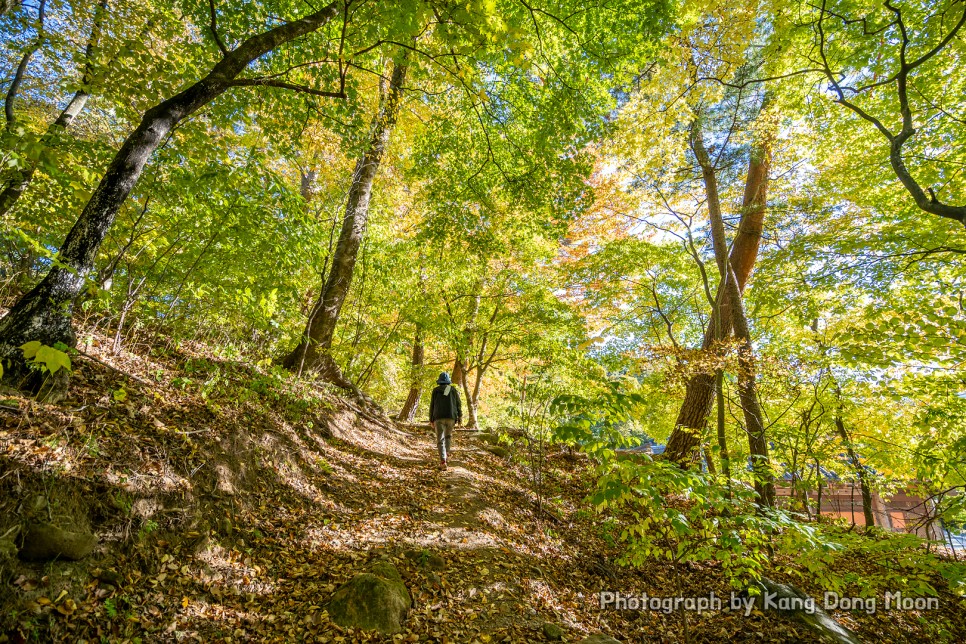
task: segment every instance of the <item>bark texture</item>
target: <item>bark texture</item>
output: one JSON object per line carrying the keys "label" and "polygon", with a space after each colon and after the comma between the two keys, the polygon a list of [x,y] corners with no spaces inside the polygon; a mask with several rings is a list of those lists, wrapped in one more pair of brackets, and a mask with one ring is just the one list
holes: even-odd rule
{"label": "bark texture", "polygon": [[403,64],[394,64],[389,87],[382,95],[379,109],[373,121],[367,149],[356,165],[349,192],[344,220],[326,281],[300,344],[282,361],[287,368],[299,372],[306,370],[317,373],[342,388],[355,389],[344,376],[330,354],[334,334],[343,305],[350,288],[359,251],[366,229],[373,184],[397,118],[407,67]]}
{"label": "bark texture", "polygon": [[21,298],[0,322],[0,357],[8,368],[3,379],[19,384],[25,368],[19,347],[27,341],[38,340],[50,346],[59,341],[71,346],[77,343],[71,324],[73,304],[93,269],[99,248],[122,205],[138,180],[150,156],[175,125],[233,86],[236,77],[254,60],[282,45],[322,27],[338,14],[341,3],[333,2],[324,8],[298,20],[286,23],[250,38],[226,54],[204,77],[181,92],[146,111],[139,125],[126,139],[105,172],[99,184],[62,245],[55,265],[37,286]]}
{"label": "bark texture", "polygon": [[716,173],[704,145],[700,129],[696,123],[692,130],[692,146],[701,169],[705,185],[715,258],[720,271],[722,294],[730,301],[730,315],[735,337],[739,340],[738,355],[738,393],[747,432],[755,487],[761,505],[771,507],[774,503],[774,486],[769,461],[763,418],[757,394],[754,356],[748,323],[744,312],[741,291],[727,251],[727,243],[718,193]]}
{"label": "bark texture", "polygon": [[[766,210],[773,129],[767,128],[755,145],[750,156],[739,224],[729,258],[739,293],[743,293],[752,274],[759,250]],[[715,375],[710,372],[701,372],[691,377],[686,385],[685,397],[683,401],[665,452],[665,457],[682,465],[690,463],[694,456],[713,403],[715,387]],[[731,299],[719,284],[716,300],[719,304],[719,315],[712,317],[703,337],[702,350],[709,351],[717,340],[726,338],[732,333],[731,308]],[[718,318],[722,327],[718,330]]]}
{"label": "bark texture", "polygon": [[28,65],[31,59],[44,43],[46,39],[44,29],[46,10],[46,0],[41,0],[38,7],[37,24],[36,23],[37,36],[24,51],[12,78],[4,102],[4,108],[7,130],[11,132],[16,124],[14,105]]}
{"label": "bark texture", "polygon": [[411,384],[408,396],[397,418],[403,422],[411,423],[414,419],[421,397],[421,377],[424,360],[424,346],[420,332],[417,330],[414,340],[411,364]]}

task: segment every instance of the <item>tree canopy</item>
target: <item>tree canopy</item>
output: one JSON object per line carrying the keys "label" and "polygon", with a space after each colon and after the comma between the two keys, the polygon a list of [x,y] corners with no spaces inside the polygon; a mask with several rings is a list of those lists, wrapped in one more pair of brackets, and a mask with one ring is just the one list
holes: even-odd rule
{"label": "tree canopy", "polygon": [[[811,529],[822,513],[822,490],[843,482],[861,491],[869,524],[872,499],[908,492],[929,500],[928,522],[954,533],[966,528],[966,181],[966,4],[961,0],[824,0],[820,2],[612,0],[404,0],[160,2],[156,0],[27,0],[0,4],[0,63],[5,122],[0,137],[0,364],[4,384],[52,403],[69,396],[71,365],[96,355],[103,361],[159,346],[203,345],[219,359],[248,363],[256,371],[330,387],[405,420],[420,419],[438,373],[452,373],[474,428],[527,427],[528,440],[548,440],[588,451],[599,466],[595,505],[629,510],[640,519],[623,534],[636,565],[666,547],[674,563],[715,558],[740,578],[759,574],[770,554],[761,534],[782,535],[787,556],[824,546]],[[652,444],[669,448],[640,471],[619,457],[621,449]],[[690,498],[697,504],[678,509],[672,498]]]}

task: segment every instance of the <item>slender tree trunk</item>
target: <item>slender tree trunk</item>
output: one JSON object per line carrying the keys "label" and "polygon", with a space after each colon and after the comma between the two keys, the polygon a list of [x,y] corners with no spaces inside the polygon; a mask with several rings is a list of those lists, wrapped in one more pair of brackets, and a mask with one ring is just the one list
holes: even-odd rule
{"label": "slender tree trunk", "polygon": [[727,442],[725,416],[725,400],[723,388],[724,382],[724,374],[722,369],[717,369],[715,376],[715,388],[717,408],[716,420],[717,430],[717,437],[721,462],[721,470],[727,481],[730,489],[731,479],[731,474],[730,457]]}
{"label": "slender tree trunk", "polygon": [[465,380],[465,373],[463,364],[461,359],[458,356],[454,361],[451,376],[451,381],[456,384],[461,385]]}
{"label": "slender tree trunk", "polygon": [[44,28],[46,9],[46,0],[40,0],[38,8],[37,23],[36,27],[37,35],[34,40],[23,53],[9,86],[4,103],[4,107],[7,131],[12,131],[16,123],[16,117],[14,109],[15,102],[28,65],[32,57],[40,48],[46,39]]}
{"label": "slender tree trunk", "polygon": [[742,298],[736,275],[730,261],[719,199],[716,174],[704,145],[699,125],[695,123],[692,128],[692,147],[702,171],[706,191],[714,251],[721,278],[721,284],[730,303],[731,320],[735,335],[739,341],[738,354],[738,394],[741,404],[747,432],[755,486],[760,505],[771,507],[774,503],[774,491],[773,476],[770,469],[763,417],[758,400],[756,384],[756,373],[753,351],[747,319],[744,313]]}
{"label": "slender tree trunk", "polygon": [[57,264],[37,286],[21,298],[0,322],[0,357],[9,367],[3,378],[22,385],[21,377],[27,372],[19,346],[28,341],[38,340],[50,346],[59,341],[73,347],[76,340],[71,324],[73,304],[93,269],[99,248],[123,204],[137,182],[150,156],[175,125],[233,86],[236,78],[251,62],[281,45],[321,28],[340,12],[341,3],[334,1],[321,10],[252,37],[224,55],[206,76],[176,95],[149,109],[137,127],[123,143],[60,249]]}
{"label": "slender tree trunk", "polygon": [[465,425],[467,429],[478,429],[478,418],[476,401],[471,394],[468,384],[467,379],[464,374],[461,385],[463,389],[466,402],[467,421]]}
{"label": "slender tree trunk", "polygon": [[816,467],[817,487],[816,516],[816,518],[821,517],[822,511],[823,476],[819,460],[816,457],[815,462]]}
{"label": "slender tree trunk", "polygon": [[[768,178],[774,129],[768,126],[754,147],[750,157],[744,192],[741,217],[729,258],[737,279],[738,291],[742,294],[753,271],[759,249],[767,201]],[[690,464],[711,410],[715,387],[715,377],[713,373],[702,372],[691,377],[686,385],[685,397],[683,401],[665,452],[665,457],[682,465]],[[720,316],[713,316],[703,337],[702,350],[707,351],[711,349],[718,338],[727,338],[732,332],[730,299],[719,284],[716,300],[720,303]],[[720,319],[721,326],[720,333],[716,319]],[[767,103],[767,98],[762,107],[763,113]]]}
{"label": "slender tree trunk", "polygon": [[834,419],[835,426],[838,433],[846,448],[848,457],[859,483],[862,499],[863,513],[866,526],[873,526],[876,524],[872,505],[872,495],[866,470],[862,465],[854,449],[854,445],[848,432],[847,431],[840,413],[837,413]]}
{"label": "slender tree trunk", "polygon": [[420,330],[417,328],[414,340],[412,356],[410,377],[411,385],[409,393],[405,402],[398,416],[398,420],[411,423],[413,421],[420,402],[422,389],[421,384],[422,369],[424,364],[424,346]]}
{"label": "slender tree trunk", "polygon": [[379,109],[373,121],[369,146],[357,163],[350,188],[341,232],[331,263],[331,267],[314,312],[301,342],[282,362],[287,368],[294,369],[301,365],[343,388],[352,389],[352,384],[346,380],[330,354],[334,334],[343,304],[349,291],[360,246],[365,233],[373,184],[398,114],[406,72],[406,65],[394,64],[389,87],[382,95]]}
{"label": "slender tree trunk", "polygon": [[[481,279],[476,289],[476,294],[470,301],[467,323],[463,332],[463,344],[458,352],[458,356],[461,366],[460,373],[461,377],[459,383],[463,390],[466,403],[466,414],[467,418],[466,427],[470,429],[478,429],[478,423],[476,401],[469,386],[470,358],[472,348],[476,340],[476,331],[481,299],[479,294],[484,286]],[[480,365],[478,363],[475,368],[479,369]]]}
{"label": "slender tree trunk", "polygon": [[[85,51],[85,66],[82,74],[80,87],[60,115],[49,127],[41,139],[41,144],[46,147],[52,144],[58,135],[69,128],[77,116],[84,108],[90,95],[90,87],[94,74],[94,62],[102,31],[102,27],[106,14],[108,0],[100,0],[95,11],[94,20]],[[0,193],[0,217],[6,214],[14,205],[29,185],[37,169],[37,162],[31,162],[25,167],[16,169],[7,180],[4,188]]]}

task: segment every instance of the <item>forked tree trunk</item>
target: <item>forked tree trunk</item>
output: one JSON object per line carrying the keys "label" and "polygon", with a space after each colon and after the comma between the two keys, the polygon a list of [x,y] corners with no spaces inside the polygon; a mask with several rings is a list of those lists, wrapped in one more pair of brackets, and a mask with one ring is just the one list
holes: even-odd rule
{"label": "forked tree trunk", "polygon": [[[85,51],[85,64],[80,86],[68,104],[58,117],[49,127],[41,139],[41,144],[46,147],[55,141],[58,135],[68,129],[78,115],[84,108],[90,95],[90,88],[94,74],[94,63],[102,31],[102,27],[107,11],[107,0],[100,0],[95,11],[94,20]],[[6,214],[15,204],[29,185],[37,169],[37,162],[31,162],[25,167],[16,169],[7,180],[6,184],[0,194],[0,217]]]}
{"label": "forked tree trunk", "polygon": [[414,340],[410,376],[411,386],[406,400],[397,418],[400,421],[410,423],[413,421],[420,402],[422,389],[421,384],[422,369],[424,364],[424,346],[420,331],[419,332],[418,328]]}
{"label": "forked tree trunk", "polygon": [[334,1],[324,8],[298,20],[286,23],[250,38],[224,55],[206,76],[179,93],[146,111],[139,125],[126,139],[108,167],[96,189],[64,241],[57,258],[57,264],[37,286],[21,298],[0,322],[0,357],[8,367],[3,378],[23,386],[22,376],[27,373],[20,346],[29,341],[38,340],[49,346],[61,341],[71,347],[77,342],[71,324],[73,304],[93,269],[99,248],[123,204],[137,182],[148,159],[174,126],[230,88],[239,74],[253,61],[281,45],[321,28],[339,13],[341,3]]}
{"label": "forked tree trunk", "polygon": [[718,191],[716,173],[704,145],[700,129],[696,122],[692,128],[692,147],[701,168],[706,191],[714,252],[720,275],[723,294],[729,300],[732,325],[738,342],[738,392],[747,431],[755,487],[760,505],[769,507],[774,504],[774,485],[769,460],[762,413],[757,395],[755,363],[749,328],[736,275],[730,261]]}
{"label": "forked tree trunk", "polygon": [[[767,203],[768,175],[774,129],[766,126],[764,133],[755,145],[750,156],[742,206],[741,217],[729,259],[737,280],[738,291],[742,294],[753,271],[759,249]],[[701,372],[688,379],[685,396],[665,451],[665,457],[682,465],[690,464],[700,441],[715,395],[715,373]],[[730,300],[719,284],[718,292],[716,297],[720,307],[721,331],[717,327],[717,316],[712,316],[703,338],[702,351],[709,351],[718,338],[727,338],[732,332]],[[762,113],[767,105],[767,98],[762,107]]]}
{"label": "forked tree trunk", "polygon": [[379,110],[373,120],[368,148],[356,164],[346,206],[346,213],[326,281],[302,339],[296,348],[282,362],[290,370],[301,372],[305,370],[317,373],[334,384],[347,389],[354,388],[341,372],[331,355],[332,342],[341,311],[352,281],[359,250],[367,225],[373,183],[389,141],[390,135],[397,118],[407,69],[405,65],[395,63],[388,89],[381,94]]}

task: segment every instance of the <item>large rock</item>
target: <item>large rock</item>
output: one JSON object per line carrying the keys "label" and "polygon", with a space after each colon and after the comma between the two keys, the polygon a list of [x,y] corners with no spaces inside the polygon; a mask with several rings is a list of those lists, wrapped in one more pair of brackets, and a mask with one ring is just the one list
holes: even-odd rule
{"label": "large rock", "polygon": [[358,628],[378,631],[384,634],[393,634],[401,631],[403,623],[412,604],[411,597],[397,569],[389,563],[381,562],[373,565],[369,572],[358,574],[334,593],[327,607],[330,618],[333,622],[347,628]]}
{"label": "large rock", "polygon": [[842,644],[860,644],[858,637],[850,630],[839,623],[820,608],[815,605],[813,611],[805,610],[809,597],[793,586],[779,583],[766,578],[761,578],[761,585],[766,593],[770,594],[773,603],[781,605],[781,600],[786,600],[785,605],[796,607],[790,610],[782,610],[778,611],[797,620],[825,641],[830,641]]}
{"label": "large rock", "polygon": [[551,622],[547,622],[543,624],[542,629],[543,634],[546,639],[552,641],[561,641],[564,635],[564,630],[558,625]]}
{"label": "large rock", "polygon": [[603,634],[593,634],[577,643],[580,644],[622,644],[620,641]]}
{"label": "large rock", "polygon": [[82,530],[68,531],[48,523],[34,523],[28,525],[23,534],[19,556],[22,560],[43,562],[58,559],[76,561],[84,558],[92,552],[97,543],[96,537],[92,534]]}

